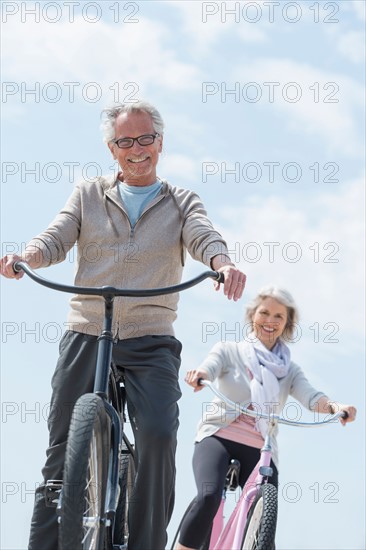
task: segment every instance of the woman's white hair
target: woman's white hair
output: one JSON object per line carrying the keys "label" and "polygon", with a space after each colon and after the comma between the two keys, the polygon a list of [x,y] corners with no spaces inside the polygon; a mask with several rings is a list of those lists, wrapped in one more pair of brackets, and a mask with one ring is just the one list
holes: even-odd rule
{"label": "woman's white hair", "polygon": [[269,297],[274,299],[287,308],[287,321],[282,338],[290,341],[294,334],[296,324],[298,323],[299,316],[298,309],[292,296],[287,290],[274,285],[268,285],[261,288],[255,298],[247,305],[246,312],[246,320],[251,324],[255,312],[264,299]]}
{"label": "woman's white hair", "polygon": [[134,103],[122,103],[111,106],[104,109],[101,114],[102,121],[101,128],[103,135],[103,140],[108,143],[115,138],[115,122],[118,116],[122,113],[127,113],[144,112],[148,113],[151,117],[154,129],[158,133],[162,135],[164,131],[164,122],[158,110],[151,104],[145,101],[141,101]]}

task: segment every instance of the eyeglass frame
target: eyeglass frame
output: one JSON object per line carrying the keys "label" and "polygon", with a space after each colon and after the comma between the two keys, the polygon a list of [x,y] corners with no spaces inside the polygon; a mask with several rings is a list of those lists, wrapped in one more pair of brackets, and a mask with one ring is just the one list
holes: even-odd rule
{"label": "eyeglass frame", "polygon": [[[125,149],[132,148],[135,142],[136,142],[141,146],[147,146],[151,145],[156,141],[154,140],[162,134],[156,132],[155,134],[144,134],[135,138],[129,137],[114,139],[110,141],[115,144],[118,148],[123,149]],[[153,141],[149,144],[142,144],[138,141],[143,137],[147,137],[148,136],[153,137]],[[132,140],[132,144],[127,147],[120,147],[117,142],[124,140],[128,140],[126,139]]]}

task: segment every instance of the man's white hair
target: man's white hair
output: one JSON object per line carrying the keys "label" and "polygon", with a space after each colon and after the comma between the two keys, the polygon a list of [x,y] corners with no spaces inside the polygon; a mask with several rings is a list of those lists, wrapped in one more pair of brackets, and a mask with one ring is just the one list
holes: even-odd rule
{"label": "man's white hair", "polygon": [[118,116],[122,113],[147,112],[151,117],[154,129],[158,133],[162,135],[164,131],[164,122],[158,110],[151,104],[145,101],[140,101],[133,103],[122,103],[107,107],[102,111],[101,115],[102,119],[101,128],[103,135],[103,140],[108,143],[115,138],[115,122]]}

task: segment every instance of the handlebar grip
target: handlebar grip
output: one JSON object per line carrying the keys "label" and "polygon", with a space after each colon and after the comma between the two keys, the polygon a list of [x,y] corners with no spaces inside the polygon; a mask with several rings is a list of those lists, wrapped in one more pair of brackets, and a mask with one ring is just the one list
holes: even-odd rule
{"label": "handlebar grip", "polygon": [[220,283],[224,283],[225,280],[224,275],[222,272],[217,272],[218,274],[217,281]]}
{"label": "handlebar grip", "polygon": [[14,272],[15,273],[19,273],[23,270],[22,269],[19,265],[19,261],[17,261],[13,263],[12,268]]}
{"label": "handlebar grip", "polygon": [[347,418],[348,420],[349,415],[347,411],[342,411],[341,416],[342,418],[346,420]]}

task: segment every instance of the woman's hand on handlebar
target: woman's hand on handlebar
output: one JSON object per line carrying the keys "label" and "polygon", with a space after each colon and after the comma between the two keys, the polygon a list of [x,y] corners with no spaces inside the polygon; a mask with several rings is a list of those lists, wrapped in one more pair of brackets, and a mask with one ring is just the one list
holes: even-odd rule
{"label": "woman's hand on handlebar", "polygon": [[24,275],[23,271],[16,273],[13,268],[14,263],[18,261],[23,261],[22,258],[15,254],[6,255],[0,259],[0,272],[4,277],[12,279],[17,279],[17,280],[21,279]]}
{"label": "woman's hand on handlebar", "polygon": [[185,378],[185,382],[189,385],[193,387],[195,392],[202,390],[204,386],[199,384],[200,379],[208,380],[208,375],[205,371],[197,370],[199,369],[195,369],[193,370],[187,371]]}
{"label": "woman's hand on handlebar", "polygon": [[341,425],[345,425],[349,422],[353,422],[356,418],[357,409],[354,406],[345,404],[337,403],[337,409],[347,414],[344,418],[340,418]]}
{"label": "woman's hand on handlebar", "polygon": [[350,422],[354,421],[356,417],[357,409],[352,405],[342,403],[335,401],[333,401],[326,396],[322,396],[317,403],[317,409],[320,413],[327,414],[335,414],[339,412],[345,413],[343,417],[340,417],[340,421],[343,426]]}

